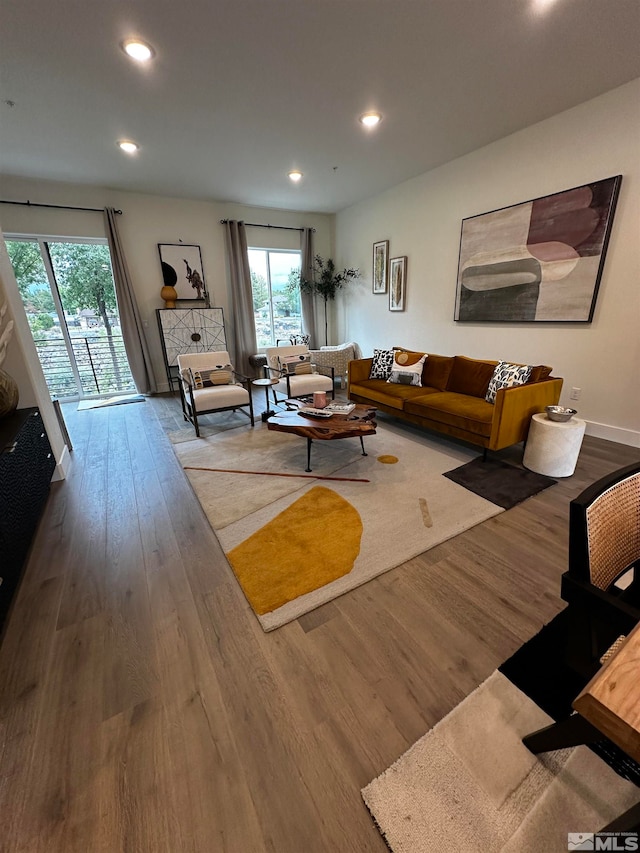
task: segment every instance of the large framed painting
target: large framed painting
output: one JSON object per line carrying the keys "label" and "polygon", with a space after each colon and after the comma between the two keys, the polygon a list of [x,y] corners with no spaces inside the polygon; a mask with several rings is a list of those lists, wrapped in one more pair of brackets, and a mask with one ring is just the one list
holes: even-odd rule
{"label": "large framed painting", "polygon": [[466,322],[592,322],[621,180],[619,175],[568,190],[465,219],[462,224],[454,320]]}
{"label": "large framed painting", "polygon": [[175,287],[178,301],[191,301],[196,300],[203,301],[208,305],[208,296],[204,277],[200,246],[180,243],[178,244],[158,244],[163,280],[163,284]]}
{"label": "large framed painting", "polygon": [[387,292],[388,270],[388,262],[389,240],[377,242],[373,244],[373,279],[372,292],[375,294],[384,294]]}

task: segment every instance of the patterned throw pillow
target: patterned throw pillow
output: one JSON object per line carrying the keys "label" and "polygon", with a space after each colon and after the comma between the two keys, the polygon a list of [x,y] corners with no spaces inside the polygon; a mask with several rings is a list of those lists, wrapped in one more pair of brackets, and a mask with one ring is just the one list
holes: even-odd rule
{"label": "patterned throw pillow", "polygon": [[230,363],[225,365],[217,365],[212,369],[207,370],[191,371],[193,387],[197,390],[208,387],[231,384],[233,369]]}
{"label": "patterned throw pillow", "polygon": [[369,379],[381,379],[388,380],[393,364],[394,356],[394,350],[386,350],[374,349],[373,354],[373,358],[369,376]]}
{"label": "patterned throw pillow", "polygon": [[286,375],[299,375],[312,373],[311,359],[310,352],[290,356],[280,357],[279,361],[280,365],[279,369]]}
{"label": "patterned throw pillow", "polygon": [[402,351],[396,351],[391,371],[387,383],[417,386],[422,386],[422,374],[427,355],[425,354],[421,356],[419,354]]}
{"label": "patterned throw pillow", "polygon": [[532,370],[532,366],[514,364],[500,361],[495,368],[486,393],[485,400],[491,404],[495,403],[496,395],[497,391],[503,388],[507,388],[522,385],[528,382]]}
{"label": "patterned throw pillow", "polygon": [[290,342],[292,346],[301,345],[309,347],[310,343],[310,334],[293,334],[290,338]]}

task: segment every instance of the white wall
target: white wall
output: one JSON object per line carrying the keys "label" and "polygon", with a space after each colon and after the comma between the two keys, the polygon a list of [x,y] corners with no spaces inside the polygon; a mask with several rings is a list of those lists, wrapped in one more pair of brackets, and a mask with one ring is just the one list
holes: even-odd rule
{"label": "white wall", "polygon": [[[581,387],[581,399],[573,405],[588,422],[588,433],[640,446],[640,398],[638,378],[640,363],[640,79],[407,182],[339,213],[336,220],[336,261],[342,266],[359,266],[364,278],[338,297],[339,339],[358,341],[367,355],[376,347],[402,345],[432,352],[553,365],[555,375],[565,378],[561,403],[568,404],[571,387]],[[453,321],[461,219],[618,174],[624,176],[592,324],[460,324]],[[408,282],[405,312],[388,312],[388,296],[371,294],[372,243],[389,238],[391,257],[408,255]]]}
{"label": "white wall", "polygon": [[[168,388],[154,309],[164,307],[160,294],[162,279],[157,244],[182,242],[200,245],[205,279],[212,305],[223,307],[228,337],[231,338],[232,316],[224,235],[220,219],[233,218],[263,224],[316,228],[314,251],[326,255],[332,252],[334,217],[330,215],[274,210],[221,202],[206,202],[108,190],[104,188],[0,176],[0,195],[3,199],[100,208],[109,205],[123,211],[118,224],[141,314],[146,325],[156,378],[160,391]],[[38,234],[50,236],[104,237],[103,217],[98,213],[65,211],[0,204],[1,227],[5,234]],[[250,245],[267,248],[300,248],[299,232],[260,228],[247,230]]]}

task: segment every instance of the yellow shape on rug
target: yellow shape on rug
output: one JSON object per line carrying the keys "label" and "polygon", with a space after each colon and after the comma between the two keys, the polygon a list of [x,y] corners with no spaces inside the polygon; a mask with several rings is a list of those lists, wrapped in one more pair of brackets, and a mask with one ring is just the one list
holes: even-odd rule
{"label": "yellow shape on rug", "polygon": [[331,489],[315,486],[268,523],[228,553],[228,558],[250,604],[258,616],[270,612],[349,573],[359,553],[363,527],[360,514],[348,501]]}

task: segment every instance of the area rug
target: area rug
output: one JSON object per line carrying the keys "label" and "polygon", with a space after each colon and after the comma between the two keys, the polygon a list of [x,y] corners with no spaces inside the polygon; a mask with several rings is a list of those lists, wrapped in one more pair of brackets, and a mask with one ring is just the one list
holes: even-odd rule
{"label": "area rug", "polygon": [[618,776],[585,746],[533,756],[520,741],[523,736],[550,723],[552,719],[497,670],[478,688],[383,773],[361,791],[364,800],[392,853],[430,853],[450,850],[459,853],[559,853],[568,849],[568,833],[594,833],[638,801],[638,788]]}
{"label": "area rug", "polygon": [[485,461],[480,456],[471,461],[445,474],[445,476],[467,489],[505,509],[509,509],[528,498],[557,483],[556,479],[488,457]]}
{"label": "area rug", "polygon": [[121,395],[108,398],[82,400],[78,404],[77,410],[80,411],[92,409],[132,403],[145,402],[144,395],[135,394],[137,395]]}
{"label": "area rug", "polygon": [[174,444],[175,451],[249,601],[265,630],[272,630],[325,603],[500,512],[500,508],[441,476],[471,457],[471,449],[444,446],[426,437],[418,440],[393,427],[379,424],[377,435],[365,437],[366,456],[362,456],[358,438],[313,442],[310,474],[306,473],[306,440],[269,430],[262,424],[227,431],[193,441]]}

